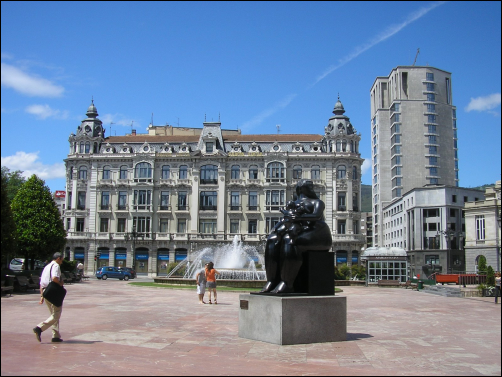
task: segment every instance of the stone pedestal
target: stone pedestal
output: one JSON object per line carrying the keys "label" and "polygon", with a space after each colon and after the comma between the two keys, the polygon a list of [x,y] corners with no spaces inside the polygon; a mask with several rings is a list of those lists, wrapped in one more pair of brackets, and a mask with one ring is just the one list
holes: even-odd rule
{"label": "stone pedestal", "polygon": [[241,294],[239,297],[240,301],[239,318],[239,337],[276,344],[285,345],[345,341],[347,334],[347,310],[346,297],[332,296],[285,296],[281,297],[261,295]]}

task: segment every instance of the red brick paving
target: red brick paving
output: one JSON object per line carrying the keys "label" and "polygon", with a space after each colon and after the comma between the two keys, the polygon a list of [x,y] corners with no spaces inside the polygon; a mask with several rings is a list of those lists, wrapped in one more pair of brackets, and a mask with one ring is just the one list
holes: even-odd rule
{"label": "red brick paving", "polygon": [[119,280],[100,281],[92,279],[84,283],[68,285],[60,326],[64,343],[52,344],[50,329],[42,334],[42,344],[36,341],[32,328],[49,315],[46,306],[38,304],[38,293],[25,293],[1,298],[1,375],[279,375],[501,375],[501,304],[495,305],[492,298],[450,298],[398,288],[343,287],[348,305],[347,322],[348,340],[344,342],[286,346],[270,344],[238,337],[239,293],[219,291],[218,296],[219,305],[199,305],[196,291],[138,287]]}

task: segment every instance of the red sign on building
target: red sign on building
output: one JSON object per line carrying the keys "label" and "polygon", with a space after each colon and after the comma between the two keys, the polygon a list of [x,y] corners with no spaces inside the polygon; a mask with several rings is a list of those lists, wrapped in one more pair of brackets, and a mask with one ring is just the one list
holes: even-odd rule
{"label": "red sign on building", "polygon": [[64,191],[56,191],[55,193],[55,197],[58,198],[65,198],[66,194],[66,192]]}

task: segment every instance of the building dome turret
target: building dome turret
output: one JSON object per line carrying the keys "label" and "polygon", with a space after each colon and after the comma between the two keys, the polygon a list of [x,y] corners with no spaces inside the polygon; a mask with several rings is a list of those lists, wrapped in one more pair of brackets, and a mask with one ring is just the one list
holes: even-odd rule
{"label": "building dome turret", "polygon": [[339,96],[338,95],[338,100],[334,107],[333,112],[336,115],[343,115],[345,112],[343,105],[340,100]]}
{"label": "building dome turret", "polygon": [[93,99],[92,102],[90,106],[88,107],[86,115],[90,118],[95,118],[99,115],[95,106],[94,107]]}

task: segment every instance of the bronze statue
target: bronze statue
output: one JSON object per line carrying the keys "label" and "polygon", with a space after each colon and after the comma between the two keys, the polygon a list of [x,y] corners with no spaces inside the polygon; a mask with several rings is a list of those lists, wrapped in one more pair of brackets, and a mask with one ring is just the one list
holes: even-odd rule
{"label": "bronze statue", "polygon": [[273,229],[267,239],[265,250],[265,266],[267,281],[261,292],[277,294],[294,292],[294,283],[303,262],[302,252],[313,251],[324,251],[328,252],[332,245],[331,232],[327,224],[323,221],[324,203],[318,198],[313,189],[313,181],[301,179],[296,186],[297,200],[288,202],[286,208],[280,210],[285,216]]}

